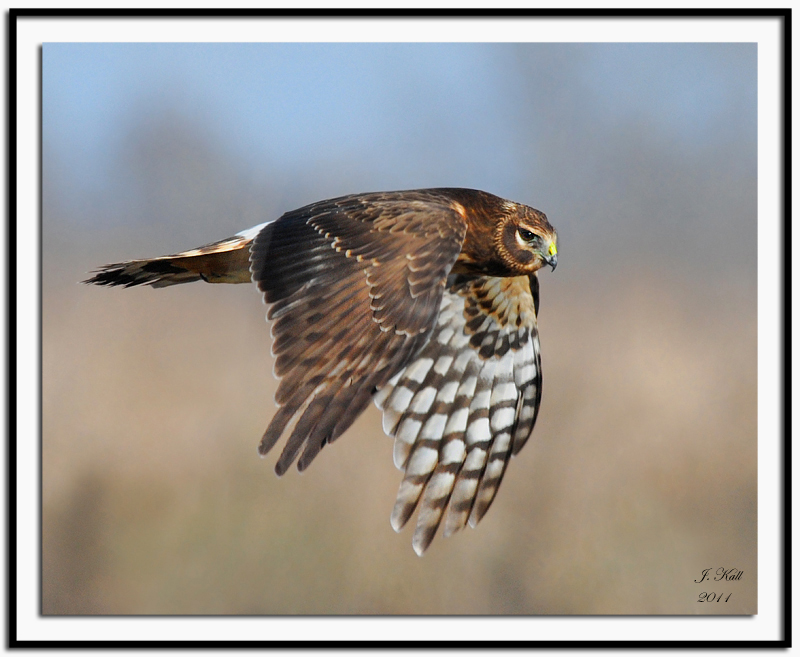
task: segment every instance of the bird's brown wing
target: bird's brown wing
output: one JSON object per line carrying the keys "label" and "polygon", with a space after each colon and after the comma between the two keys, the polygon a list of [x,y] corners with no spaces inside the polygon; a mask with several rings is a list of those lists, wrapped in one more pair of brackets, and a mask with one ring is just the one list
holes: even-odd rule
{"label": "bird's brown wing", "polygon": [[444,517],[444,532],[446,536],[462,528],[468,522],[474,527],[489,508],[499,486],[510,456],[517,453],[532,432],[541,399],[541,373],[534,291],[539,292],[535,276],[511,278],[452,276],[449,280],[431,338],[414,359],[377,394],[375,401],[384,413],[384,430],[395,437],[394,464],[404,472],[391,520],[396,531],[402,528],[419,505],[420,509],[412,544],[419,555],[428,547]]}
{"label": "bird's brown wing", "polygon": [[251,272],[269,307],[267,317],[271,320],[276,374],[281,380],[275,397],[279,408],[264,434],[258,451],[264,455],[274,446],[292,421],[296,420],[275,469],[281,475],[299,455],[298,468],[303,471],[326,443],[333,441],[346,430],[369,403],[373,395],[423,347],[435,325],[447,277],[459,253],[467,227],[457,205],[433,191],[350,196],[314,204],[289,213],[260,231],[251,248]]}

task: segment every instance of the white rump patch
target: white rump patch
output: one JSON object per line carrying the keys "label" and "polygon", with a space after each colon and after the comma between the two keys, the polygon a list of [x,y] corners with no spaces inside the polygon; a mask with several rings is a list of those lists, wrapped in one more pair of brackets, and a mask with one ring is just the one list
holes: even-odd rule
{"label": "white rump patch", "polygon": [[235,237],[242,237],[249,240],[254,239],[261,231],[265,227],[270,224],[274,222],[277,218],[276,218],[240,232],[236,233]]}

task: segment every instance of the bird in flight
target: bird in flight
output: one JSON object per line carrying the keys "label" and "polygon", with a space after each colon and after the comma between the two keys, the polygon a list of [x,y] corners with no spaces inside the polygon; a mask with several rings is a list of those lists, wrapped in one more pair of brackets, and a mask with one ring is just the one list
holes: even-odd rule
{"label": "bird in flight", "polygon": [[274,373],[280,380],[275,397],[278,408],[261,440],[258,453],[265,456],[284,434],[289,434],[274,470],[281,476],[294,462],[304,471],[324,446],[340,437],[373,400],[383,413],[383,429],[394,438],[393,462],[403,474],[390,522],[399,532],[419,506],[412,545],[419,556],[428,548],[441,522],[445,536],[478,523],[492,503],[511,456],[518,453],[532,433],[541,400],[542,379],[537,317],[539,302],[538,269],[557,265],[557,233],[541,211],[475,189],[442,188],[350,195],[314,203],[221,241],[178,254],[106,265],[85,282],[100,285],[161,287],[200,280],[212,283],[255,283],[263,294],[273,339]]}

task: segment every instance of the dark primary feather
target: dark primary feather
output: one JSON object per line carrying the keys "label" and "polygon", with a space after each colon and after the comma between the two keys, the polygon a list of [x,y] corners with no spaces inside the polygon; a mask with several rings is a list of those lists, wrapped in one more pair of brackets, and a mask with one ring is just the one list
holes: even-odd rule
{"label": "dark primary feather", "polygon": [[287,214],[261,231],[251,248],[251,271],[270,308],[268,318],[276,320],[272,327],[276,374],[282,377],[275,400],[281,406],[262,438],[260,453],[269,451],[296,417],[296,421],[275,469],[281,475],[299,455],[299,469],[305,468],[324,445],[343,433],[370,402],[374,390],[382,387],[424,345],[435,322],[448,273],[459,254],[466,229],[465,222],[445,196],[432,192],[410,192],[400,195],[371,194],[316,203]]}

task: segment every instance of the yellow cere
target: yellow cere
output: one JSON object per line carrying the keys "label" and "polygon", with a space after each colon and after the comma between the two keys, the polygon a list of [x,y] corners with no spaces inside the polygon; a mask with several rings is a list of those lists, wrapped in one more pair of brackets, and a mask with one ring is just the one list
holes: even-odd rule
{"label": "yellow cere", "polygon": [[550,243],[548,253],[551,257],[552,256],[557,254],[557,250],[555,241],[554,241]]}

